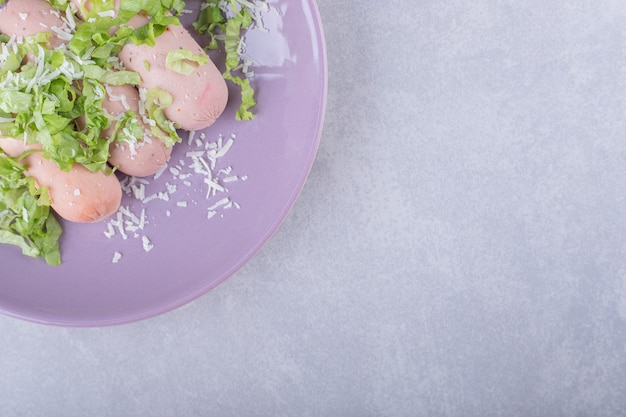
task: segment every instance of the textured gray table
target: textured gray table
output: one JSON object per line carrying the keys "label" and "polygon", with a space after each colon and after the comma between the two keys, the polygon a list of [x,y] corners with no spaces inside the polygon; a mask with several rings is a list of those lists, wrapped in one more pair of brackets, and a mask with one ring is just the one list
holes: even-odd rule
{"label": "textured gray table", "polygon": [[318,158],[303,192],[288,219],[260,253],[235,276],[196,302],[154,319],[123,326],[97,329],[69,329],[40,326],[0,316],[0,416],[626,416],[626,27],[626,3],[620,0],[595,2],[526,0],[342,1],[319,0],[328,44],[330,82],[326,123]]}

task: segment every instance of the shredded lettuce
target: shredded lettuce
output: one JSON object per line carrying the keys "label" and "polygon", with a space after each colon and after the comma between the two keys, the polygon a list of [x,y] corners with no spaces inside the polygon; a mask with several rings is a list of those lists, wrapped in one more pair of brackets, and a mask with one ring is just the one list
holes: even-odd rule
{"label": "shredded lettuce", "polygon": [[[109,60],[128,42],[149,43],[170,24],[179,22],[175,16],[167,14],[170,9],[162,9],[161,16],[151,20],[152,24],[143,28],[135,29],[122,25],[114,35],[108,34],[113,20],[105,14],[78,25],[69,43],[53,50],[49,48],[50,32],[43,32],[21,39],[0,34],[0,136],[19,138],[30,144],[40,144],[42,156],[54,162],[63,170],[70,170],[74,164],[81,164],[90,170],[111,173],[112,169],[108,164],[110,144],[114,141],[134,141],[143,140],[144,131],[137,121],[139,116],[131,111],[118,118],[111,117],[101,105],[106,95],[106,85],[140,84],[140,74],[114,67],[115,60]],[[34,179],[25,175],[25,169],[19,162],[0,151],[0,243],[17,245],[25,255],[44,258],[49,265],[59,265],[61,261],[59,242],[63,228],[52,213],[47,188],[36,188]],[[150,110],[161,129],[154,129],[169,146],[180,139],[175,129],[165,130],[172,126],[165,118],[161,111],[172,99],[159,94],[153,95]],[[52,0],[52,4],[66,14],[72,12],[68,0]],[[94,2],[96,13],[113,4],[112,1]],[[108,129],[115,122],[114,133],[106,138],[101,137],[103,130]],[[176,6],[182,8],[177,1]]]}
{"label": "shredded lettuce", "polygon": [[[139,114],[129,111],[115,118],[103,109],[102,102],[106,96],[106,85],[140,85],[140,74],[124,70],[114,58],[128,42],[155,46],[155,40],[170,25],[180,25],[179,17],[185,6],[184,0],[121,0],[120,11],[114,16],[114,0],[91,1],[92,10],[81,9],[85,21],[77,20],[68,43],[53,50],[49,48],[50,32],[41,32],[23,39],[0,34],[0,136],[22,139],[28,144],[40,144],[42,156],[68,171],[75,164],[81,164],[90,170],[111,173],[112,169],[108,164],[110,144],[116,141],[136,142],[143,139],[144,132],[138,121],[140,117],[151,126],[151,134],[170,146],[181,141],[174,124],[165,117],[164,110],[174,101],[169,93],[160,89],[140,90],[142,97]],[[47,188],[37,188],[33,178],[28,176],[18,158],[13,158],[0,151],[0,242],[18,246],[26,256],[41,257],[50,265],[59,265],[61,261],[59,244],[62,228],[51,210]],[[207,49],[217,49],[221,44],[226,54],[224,77],[241,89],[241,103],[236,116],[236,120],[251,120],[254,116],[251,110],[256,104],[254,88],[242,70],[242,42],[245,31],[254,23],[252,3],[242,0],[207,0],[194,26],[199,33],[209,34],[210,40]],[[176,50],[168,53],[166,63],[167,68],[182,74],[189,74],[209,60],[208,56],[187,50]],[[72,21],[77,6],[67,0],[48,0],[50,4]],[[128,25],[129,20],[137,15],[151,16],[147,24],[137,28]],[[115,128],[109,137],[103,138],[101,133],[113,124]]]}
{"label": "shredded lettuce", "polygon": [[61,263],[59,240],[62,233],[62,228],[50,210],[50,201],[46,187],[37,188],[32,177],[24,175],[25,168],[15,159],[0,151],[0,243],[15,245],[21,249],[23,254],[32,257],[42,257],[49,265],[56,266]]}
{"label": "shredded lettuce", "polygon": [[166,67],[175,72],[185,75],[192,73],[196,68],[209,62],[209,57],[205,54],[194,54],[193,51],[185,49],[170,50],[166,57]]}
{"label": "shredded lettuce", "polygon": [[145,97],[145,104],[147,115],[150,119],[154,121],[156,125],[151,125],[151,131],[154,136],[161,139],[166,146],[172,146],[176,143],[182,140],[178,134],[174,125],[165,115],[164,110],[172,104],[173,98],[171,94],[157,87],[148,90],[140,89],[140,94]]}
{"label": "shredded lettuce", "polygon": [[116,86],[128,84],[133,85],[137,85],[141,83],[141,77],[137,72],[121,70],[117,71],[107,70],[95,64],[93,65],[84,65],[82,68],[84,73],[84,77],[90,79],[98,80],[103,84],[114,85]]}
{"label": "shredded lettuce", "polygon": [[122,142],[126,142],[134,144],[138,142],[144,136],[143,126],[138,123],[138,115],[131,110],[127,110],[120,118],[119,116],[114,128],[113,136],[119,137],[118,141]]}
{"label": "shredded lettuce", "polygon": [[[74,163],[81,163],[93,171],[110,171],[107,165],[108,149],[108,141],[100,138],[101,131],[110,125],[110,118],[102,108],[101,103],[105,91],[101,81],[113,72],[107,71],[89,74],[90,65],[66,49],[51,50],[47,48],[47,36],[36,35],[27,38],[22,42],[9,41],[7,61],[21,62],[25,56],[30,55],[36,58],[27,61],[15,70],[4,68],[0,71],[0,134],[9,137],[22,138],[28,143],[42,145],[44,157],[57,163],[62,170],[69,170]],[[88,130],[83,132],[76,129],[75,120],[80,115],[88,121]]]}
{"label": "shredded lettuce", "polygon": [[234,73],[241,67],[242,61],[240,50],[245,30],[251,27],[254,19],[248,2],[241,2],[234,0],[227,2],[223,0],[204,0],[204,4],[200,11],[199,15],[193,26],[198,33],[209,35],[210,39],[207,48],[214,50],[219,48],[221,42],[226,54],[225,69],[223,76],[226,80],[231,81],[241,89],[241,102],[236,115],[236,120],[253,120],[254,114],[249,110],[256,105],[255,92],[248,78]]}

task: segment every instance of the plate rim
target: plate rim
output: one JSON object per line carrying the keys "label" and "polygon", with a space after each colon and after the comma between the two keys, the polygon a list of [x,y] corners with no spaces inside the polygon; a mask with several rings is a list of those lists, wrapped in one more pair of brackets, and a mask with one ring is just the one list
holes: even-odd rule
{"label": "plate rim", "polygon": [[266,244],[284,222],[293,208],[307,181],[316,158],[320,144],[325,120],[328,94],[328,68],[327,47],[324,29],[318,5],[316,0],[302,0],[309,6],[312,13],[312,20],[316,33],[311,33],[316,39],[317,47],[315,51],[319,56],[319,69],[321,77],[321,84],[320,99],[316,105],[318,112],[310,149],[305,159],[306,163],[289,198],[285,200],[281,210],[277,214],[273,223],[258,240],[252,248],[242,255],[238,261],[219,276],[197,289],[168,303],[159,304],[136,313],[98,319],[93,318],[84,320],[53,318],[45,314],[25,314],[8,309],[0,304],[0,313],[5,316],[37,324],[61,327],[86,328],[107,327],[134,323],[156,317],[170,312],[199,299],[234,275],[248,263]]}

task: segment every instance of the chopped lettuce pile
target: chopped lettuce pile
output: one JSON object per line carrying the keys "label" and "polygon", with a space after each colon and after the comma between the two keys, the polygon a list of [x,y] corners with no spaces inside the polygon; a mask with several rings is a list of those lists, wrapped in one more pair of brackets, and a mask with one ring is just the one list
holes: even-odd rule
{"label": "chopped lettuce pile", "polygon": [[[44,32],[22,39],[0,34],[0,136],[17,138],[40,147],[43,157],[57,163],[62,170],[69,170],[76,162],[93,171],[112,172],[107,164],[110,144],[115,141],[134,141],[143,139],[143,130],[137,121],[138,117],[149,119],[153,135],[160,138],[169,146],[181,141],[174,125],[165,116],[162,110],[172,102],[172,96],[159,88],[141,92],[146,114],[138,115],[131,110],[115,119],[103,109],[101,104],[107,92],[107,85],[140,84],[140,75],[123,68],[116,56],[126,43],[154,45],[156,38],[171,24],[180,24],[179,17],[185,6],[184,0],[123,0],[116,17],[113,9],[114,1],[93,1],[91,11],[81,10],[84,22],[75,18],[76,9],[68,0],[48,0],[59,12],[65,24],[55,34],[69,43],[50,50],[48,43],[50,33]],[[41,257],[50,265],[59,265],[61,261],[58,241],[63,230],[50,209],[50,200],[46,188],[36,188],[33,179],[25,175],[25,169],[17,159],[8,156],[0,150],[0,243],[16,245],[28,256]],[[210,35],[209,49],[217,49],[222,42],[226,56],[226,68],[223,77],[241,87],[241,104],[236,116],[237,120],[251,120],[254,116],[250,109],[256,104],[253,87],[247,77],[235,74],[242,69],[243,32],[254,22],[253,4],[247,0],[206,0],[194,26],[199,33]],[[181,50],[168,55],[168,67],[182,73],[190,72],[207,57],[198,57]],[[136,29],[126,24],[133,16],[144,12],[151,17],[149,23]],[[115,132],[104,139],[101,133],[116,121]],[[110,27],[118,27],[114,33]]]}
{"label": "chopped lettuce pile", "polygon": [[[101,131],[109,127],[111,119],[101,106],[106,91],[103,82],[113,84],[138,82],[136,73],[107,71],[85,57],[81,58],[66,48],[52,50],[47,48],[48,33],[40,33],[20,41],[1,35],[0,74],[0,136],[23,139],[26,143],[41,145],[44,157],[55,162],[64,170],[69,170],[73,164],[79,163],[93,171],[108,171],[109,144],[114,140],[121,140],[122,129],[118,129],[117,134],[105,140],[101,138]],[[79,116],[84,117],[85,129],[77,129],[75,121]],[[24,57],[30,54],[36,58],[23,64]]]}

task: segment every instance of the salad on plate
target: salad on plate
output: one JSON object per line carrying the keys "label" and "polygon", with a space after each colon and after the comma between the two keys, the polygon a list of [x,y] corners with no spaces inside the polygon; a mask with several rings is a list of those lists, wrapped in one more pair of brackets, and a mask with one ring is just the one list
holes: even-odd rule
{"label": "salad on plate", "polygon": [[[188,142],[201,140],[194,132],[208,128],[221,116],[229,100],[238,100],[237,121],[253,120],[256,100],[243,41],[246,30],[256,23],[266,6],[262,1],[238,0],[204,0],[193,26],[194,31],[209,38],[207,45],[199,45],[192,34],[181,25],[180,18],[188,12],[183,0],[106,0],[95,2],[84,0],[7,0],[0,11],[0,243],[18,246],[24,255],[43,258],[49,266],[62,263],[60,240],[63,222],[100,222],[120,217],[122,195],[142,183],[142,178],[159,174],[166,166],[174,146],[182,141],[181,132],[187,131]],[[220,50],[225,56],[224,68],[219,71],[209,55],[209,50]],[[232,83],[239,93],[239,97],[229,97],[227,83]],[[227,150],[220,138],[218,153]]]}

